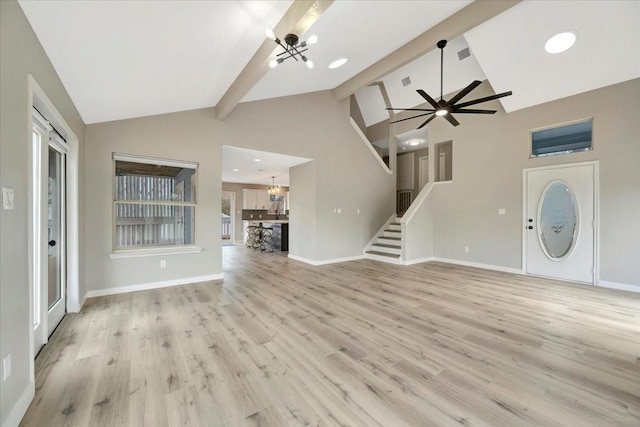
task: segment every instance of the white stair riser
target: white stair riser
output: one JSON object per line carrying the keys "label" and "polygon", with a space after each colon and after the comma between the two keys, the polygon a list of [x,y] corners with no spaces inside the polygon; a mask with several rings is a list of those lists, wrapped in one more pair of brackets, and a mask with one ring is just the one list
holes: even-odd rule
{"label": "white stair riser", "polygon": [[379,246],[372,245],[372,250],[379,252],[389,253],[390,254],[401,255],[401,249],[399,248],[390,248]]}
{"label": "white stair riser", "polygon": [[391,258],[383,256],[379,256],[372,254],[368,254],[364,253],[364,258],[392,264],[396,264],[398,265],[403,264],[401,260],[397,258]]}
{"label": "white stair riser", "polygon": [[389,229],[394,230],[401,231],[401,226],[400,224],[396,224],[393,223],[389,224]]}
{"label": "white stair riser", "polygon": [[376,243],[384,244],[388,244],[392,245],[401,246],[401,240],[399,240],[385,239],[384,237],[380,236],[377,239]]}
{"label": "white stair riser", "polygon": [[399,232],[384,231],[383,234],[383,236],[390,237],[394,237],[399,238],[401,237],[401,233]]}

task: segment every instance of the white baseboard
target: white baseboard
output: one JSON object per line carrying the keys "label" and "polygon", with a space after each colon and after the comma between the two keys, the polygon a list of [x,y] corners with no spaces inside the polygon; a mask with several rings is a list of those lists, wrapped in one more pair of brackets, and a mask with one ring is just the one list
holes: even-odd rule
{"label": "white baseboard", "polygon": [[524,274],[522,270],[520,269],[506,267],[472,262],[450,259],[435,257],[430,260],[441,262],[459,265],[478,268],[497,271],[515,274]]}
{"label": "white baseboard", "polygon": [[362,255],[351,257],[338,258],[325,260],[316,261],[290,254],[288,254],[288,258],[305,263],[316,266],[331,264],[344,262],[364,259],[364,256]]}
{"label": "white baseboard", "polygon": [[5,421],[1,427],[16,427],[19,425],[35,395],[35,383],[29,383],[18,400]]}
{"label": "white baseboard", "polygon": [[424,258],[411,260],[405,260],[403,263],[403,265],[412,265],[426,262],[433,261],[436,259],[433,257],[428,257]]}
{"label": "white baseboard", "polygon": [[157,289],[162,288],[188,284],[208,281],[221,280],[223,279],[223,273],[211,275],[192,277],[142,284],[134,285],[90,291],[87,291],[86,298],[133,292],[145,290]]}
{"label": "white baseboard", "polygon": [[640,285],[623,284],[621,283],[612,282],[600,280],[598,285],[596,286],[600,287],[604,287],[614,289],[636,292],[640,293]]}

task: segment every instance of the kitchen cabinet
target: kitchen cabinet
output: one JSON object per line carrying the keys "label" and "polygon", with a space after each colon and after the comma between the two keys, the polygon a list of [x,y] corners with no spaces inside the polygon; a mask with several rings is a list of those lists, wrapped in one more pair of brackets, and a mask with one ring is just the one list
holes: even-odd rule
{"label": "kitchen cabinet", "polygon": [[243,189],[243,209],[269,209],[270,205],[270,196],[266,190],[248,189]]}

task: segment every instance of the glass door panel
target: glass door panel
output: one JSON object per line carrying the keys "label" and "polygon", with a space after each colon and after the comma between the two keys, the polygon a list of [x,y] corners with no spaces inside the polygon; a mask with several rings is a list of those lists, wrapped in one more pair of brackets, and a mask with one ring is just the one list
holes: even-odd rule
{"label": "glass door panel", "polygon": [[49,145],[48,152],[48,179],[47,210],[47,239],[48,265],[47,286],[48,332],[49,336],[62,319],[65,312],[65,266],[65,201],[65,155]]}

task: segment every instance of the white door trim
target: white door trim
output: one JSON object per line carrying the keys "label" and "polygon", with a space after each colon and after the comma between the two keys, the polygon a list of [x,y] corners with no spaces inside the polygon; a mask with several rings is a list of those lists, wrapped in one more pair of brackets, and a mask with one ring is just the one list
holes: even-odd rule
{"label": "white door trim", "polygon": [[522,182],[523,187],[522,200],[522,268],[523,274],[527,274],[527,230],[526,226],[527,222],[527,200],[528,196],[527,181],[527,176],[528,172],[584,166],[592,165],[594,169],[594,220],[595,224],[594,235],[594,255],[593,264],[595,270],[593,276],[593,285],[598,286],[600,280],[599,251],[600,229],[600,220],[599,209],[600,203],[599,180],[599,160],[592,161],[580,162],[523,169]]}
{"label": "white door trim", "polygon": [[[67,224],[66,233],[67,256],[66,260],[67,282],[67,293],[66,308],[67,312],[78,312],[82,308],[79,292],[79,140],[67,123],[32,75],[28,75],[28,98],[26,116],[28,140],[29,152],[30,159],[32,151],[33,105],[66,137],[68,148],[67,154],[66,183]],[[34,370],[35,353],[32,320],[34,311],[32,291],[34,287],[34,280],[33,273],[35,269],[33,257],[34,247],[34,239],[39,236],[33,236],[29,243],[29,257],[30,281],[29,288],[29,320],[27,334],[29,338],[29,346],[30,382],[35,383]],[[40,278],[48,276],[45,274],[40,274]],[[29,212],[32,219],[33,212]],[[32,170],[29,175],[32,176]]]}

